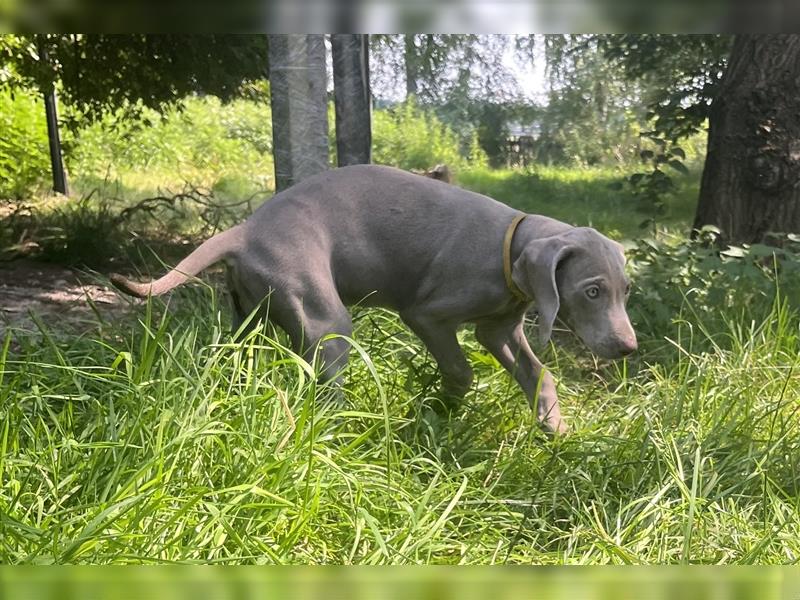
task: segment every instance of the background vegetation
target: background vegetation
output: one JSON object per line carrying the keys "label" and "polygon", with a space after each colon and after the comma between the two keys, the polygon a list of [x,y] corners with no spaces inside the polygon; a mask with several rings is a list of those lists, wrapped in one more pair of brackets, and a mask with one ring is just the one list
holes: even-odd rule
{"label": "background vegetation", "polygon": [[45,122],[41,117],[41,104],[34,95],[25,93],[13,95],[8,90],[0,90],[0,128],[3,132],[0,142],[0,197],[4,198],[23,199],[36,192],[41,191],[48,177],[49,162]]}

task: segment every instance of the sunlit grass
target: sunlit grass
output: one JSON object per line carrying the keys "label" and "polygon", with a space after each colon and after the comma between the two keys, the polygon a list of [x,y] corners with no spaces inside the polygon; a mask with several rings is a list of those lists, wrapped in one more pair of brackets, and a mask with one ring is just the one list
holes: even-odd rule
{"label": "sunlit grass", "polygon": [[[578,168],[535,166],[528,169],[493,170],[477,168],[458,173],[458,184],[466,188],[492,197],[526,212],[548,216],[577,226],[591,226],[618,239],[634,239],[650,233],[640,226],[652,214],[627,190],[615,190],[610,186],[635,171],[635,167],[617,168]],[[696,205],[699,176],[694,168],[689,178],[675,175],[676,193],[666,199],[666,214],[657,218],[658,228],[685,234],[690,230]]]}
{"label": "sunlit grass", "polygon": [[686,306],[668,339],[643,331],[643,354],[626,363],[595,363],[561,332],[562,348],[540,352],[554,371],[572,434],[551,440],[540,432],[518,389],[466,330],[460,335],[476,372],[476,383],[459,411],[445,417],[434,410],[436,368],[420,344],[388,311],[357,312],[354,352],[345,378],[344,401],[314,379],[314,368],[286,349],[283,335],[267,329],[238,346],[232,343],[208,290],[182,290],[167,309],[139,306],[141,321],[102,326],[80,337],[63,337],[43,327],[39,336],[6,337],[0,351],[0,497],[4,534],[0,540],[0,560],[15,563],[83,562],[382,563],[793,563],[800,554],[800,514],[798,510],[798,317],[779,300],[760,322],[741,322],[731,315],[723,331],[707,332]]}

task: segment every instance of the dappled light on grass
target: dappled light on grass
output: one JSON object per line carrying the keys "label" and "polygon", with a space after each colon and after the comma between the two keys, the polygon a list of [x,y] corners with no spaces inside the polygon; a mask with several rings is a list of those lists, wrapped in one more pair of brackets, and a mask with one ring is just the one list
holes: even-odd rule
{"label": "dappled light on grass", "polygon": [[[220,318],[212,288],[179,289],[166,307],[159,301],[137,306],[139,318],[78,337],[66,337],[42,324],[42,336],[11,347],[12,330],[0,346],[0,499],[5,515],[0,555],[5,563],[138,563],[167,562],[396,564],[401,563],[784,563],[800,557],[797,391],[800,387],[798,312],[789,287],[777,295],[768,270],[745,272],[752,290],[724,312],[708,308],[698,282],[693,295],[668,295],[669,281],[690,261],[680,261],[675,275],[660,273],[667,287],[659,288],[642,272],[630,301],[643,347],[623,363],[596,362],[566,334],[540,355],[555,375],[572,434],[552,439],[541,433],[519,389],[466,330],[459,334],[477,376],[461,407],[450,413],[440,410],[436,367],[417,339],[387,310],[356,310],[352,354],[341,391],[316,383],[316,367],[290,352],[284,335],[268,328],[235,345]],[[731,274],[703,279],[715,293],[740,281]],[[655,291],[671,312],[664,318],[646,296]]]}

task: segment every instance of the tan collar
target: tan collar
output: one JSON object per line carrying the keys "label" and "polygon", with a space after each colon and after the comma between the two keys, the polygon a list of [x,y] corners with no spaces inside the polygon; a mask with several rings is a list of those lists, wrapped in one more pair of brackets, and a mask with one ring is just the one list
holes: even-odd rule
{"label": "tan collar", "polygon": [[521,213],[516,216],[510,224],[506,232],[503,244],[503,268],[505,280],[508,288],[515,297],[520,301],[526,303],[531,301],[519,288],[512,279],[511,251],[511,247],[514,234],[520,223],[526,218],[527,214]]}

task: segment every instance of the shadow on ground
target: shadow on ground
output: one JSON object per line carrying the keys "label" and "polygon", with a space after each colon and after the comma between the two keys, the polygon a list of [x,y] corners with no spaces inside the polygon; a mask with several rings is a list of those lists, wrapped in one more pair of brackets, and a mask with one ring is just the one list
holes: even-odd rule
{"label": "shadow on ground", "polygon": [[129,313],[131,305],[111,288],[103,284],[103,278],[90,272],[80,271],[52,264],[25,259],[0,264],[0,339],[4,338],[9,329],[18,330],[21,334],[38,333],[36,319],[47,327],[73,333],[80,333],[95,327],[101,322],[113,321]]}

